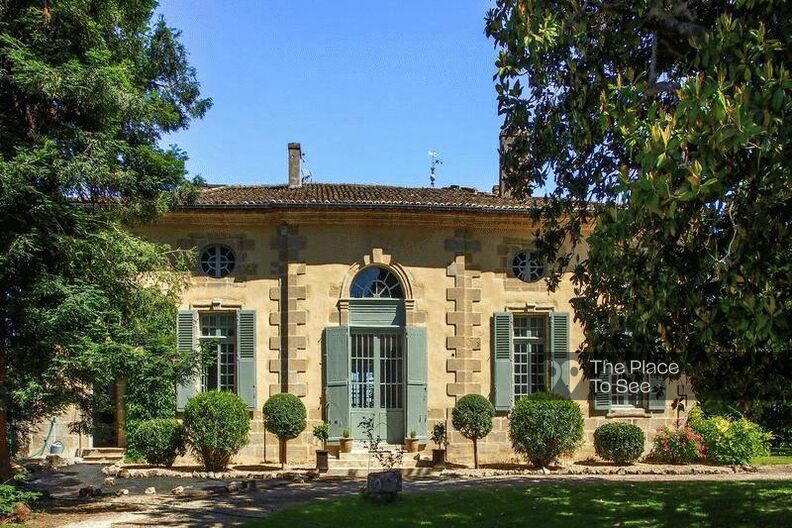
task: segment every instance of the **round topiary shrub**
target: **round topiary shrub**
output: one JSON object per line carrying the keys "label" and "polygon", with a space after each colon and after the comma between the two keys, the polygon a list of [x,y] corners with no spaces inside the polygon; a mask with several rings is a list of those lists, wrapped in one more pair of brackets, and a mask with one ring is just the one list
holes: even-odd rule
{"label": "round topiary shrub", "polygon": [[466,438],[473,441],[474,453],[474,467],[478,469],[477,443],[478,439],[486,437],[492,429],[493,425],[493,418],[495,414],[495,409],[491,402],[483,396],[478,394],[471,394],[464,396],[458,400],[452,412],[452,425],[456,429]]}
{"label": "round topiary shrub", "polygon": [[583,439],[583,415],[578,404],[561,396],[550,393],[537,393],[522,398],[515,404],[509,419],[509,435],[515,452],[525,455],[535,467],[545,467],[563,454],[571,454]]}
{"label": "round topiary shrub", "polygon": [[269,398],[263,407],[263,417],[266,430],[276,435],[281,442],[280,449],[280,460],[282,464],[286,464],[286,452],[285,445],[288,440],[295,438],[305,430],[307,413],[304,404],[297,396],[287,393],[280,393]]}
{"label": "round topiary shrub", "polygon": [[632,464],[640,457],[644,450],[645,436],[640,427],[632,424],[612,422],[599,426],[594,433],[594,445],[596,454],[605,460],[612,461],[618,464]]}
{"label": "round topiary shrub", "polygon": [[223,391],[210,391],[198,395],[188,401],[185,407],[183,420],[191,450],[207,471],[221,471],[226,469],[231,457],[247,444],[250,427],[249,411],[246,403],[236,394]]}
{"label": "round topiary shrub", "polygon": [[149,464],[171,467],[177,456],[183,456],[186,452],[186,435],[184,426],[176,419],[163,419],[145,420],[138,422],[132,433],[130,444],[134,445],[136,452],[143,456]]}

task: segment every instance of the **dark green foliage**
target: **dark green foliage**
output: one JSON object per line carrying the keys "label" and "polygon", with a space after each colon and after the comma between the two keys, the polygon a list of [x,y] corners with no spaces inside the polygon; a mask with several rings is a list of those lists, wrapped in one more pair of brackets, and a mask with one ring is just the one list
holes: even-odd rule
{"label": "dark green foliage", "polygon": [[446,422],[437,422],[433,427],[431,436],[431,440],[437,445],[439,449],[445,449],[448,443],[447,431]]}
{"label": "dark green foliage", "polygon": [[466,438],[470,440],[484,438],[491,432],[493,425],[493,418],[495,414],[495,409],[491,402],[482,395],[474,394],[464,396],[458,400],[452,412],[452,425]]}
{"label": "dark green foliage", "polygon": [[493,419],[495,415],[495,409],[492,403],[488,399],[481,395],[477,394],[470,394],[464,396],[458,400],[452,412],[452,425],[456,429],[465,437],[473,441],[474,451],[474,467],[478,468],[478,460],[477,443],[478,439],[486,437],[491,432],[493,425]]}
{"label": "dark green foliage", "polygon": [[198,395],[188,401],[185,407],[183,423],[187,434],[187,440],[192,452],[208,471],[226,470],[231,457],[249,442],[250,419],[247,404],[234,393],[219,391],[209,391]]}
{"label": "dark green foliage", "polygon": [[721,416],[714,416],[706,417],[698,407],[694,407],[688,418],[688,426],[694,431],[699,434],[706,449],[706,456],[708,461],[718,464],[748,464],[753,458],[769,456],[771,435],[762,430],[760,426],[742,417],[734,419]]}
{"label": "dark green foliage", "polygon": [[553,392],[549,391],[538,391],[530,394],[524,397],[530,400],[535,401],[557,401],[568,400],[569,398]]}
{"label": "dark green foliage", "polygon": [[[60,0],[55,2],[24,1],[0,2],[0,299],[0,428],[11,422],[34,422],[73,403],[85,411],[79,429],[90,430],[92,413],[108,406],[103,389],[119,378],[128,378],[132,405],[171,415],[175,395],[171,388],[188,374],[195,362],[176,353],[171,329],[186,260],[167,246],[146,242],[121,227],[151,220],[180,200],[191,198],[194,189],[185,178],[185,154],[175,147],[162,148],[162,135],[184,128],[208,109],[211,101],[200,98],[199,85],[175,30],[152,18],[156,3],[149,0],[109,1]],[[8,471],[5,441],[0,442],[0,475]],[[135,419],[149,417],[133,409]]]}
{"label": "dark green foliage", "polygon": [[[503,172],[514,195],[525,196],[551,189],[546,200],[538,201],[535,216],[541,226],[536,248],[553,263],[549,284],[554,288],[564,272],[573,272],[575,314],[584,331],[581,360],[591,359],[675,361],[691,376],[697,396],[733,401],[747,415],[754,400],[789,401],[792,397],[792,361],[788,361],[792,332],[792,158],[788,146],[792,138],[792,21],[788,2],[725,2],[691,1],[580,2],[571,0],[498,0],[487,16],[486,31],[498,48],[496,87],[507,143]],[[586,240],[587,258],[578,260],[576,245]]]}
{"label": "dark green foliage", "polygon": [[168,467],[172,466],[177,456],[183,456],[186,452],[186,434],[184,426],[176,419],[163,418],[140,421],[136,426],[133,434],[129,436],[130,444],[134,446],[136,452],[140,453],[149,464],[160,465]]}
{"label": "dark green foliage", "polygon": [[4,516],[12,513],[14,506],[20,502],[29,506],[42,496],[40,493],[25,490],[15,484],[5,483],[0,483],[0,522]]}
{"label": "dark green foliage", "polygon": [[771,446],[774,452],[780,452],[792,454],[792,401],[785,402],[781,401],[760,401],[755,403],[751,406],[749,417],[773,435]]}
{"label": "dark green foliage", "polygon": [[295,438],[306,428],[306,409],[300,398],[292,394],[286,393],[279,393],[269,398],[263,407],[263,411],[264,423],[266,430],[274,434],[281,440],[287,440]]}
{"label": "dark green foliage", "polygon": [[264,423],[266,430],[276,435],[280,441],[280,462],[285,465],[286,461],[286,442],[298,436],[306,427],[306,410],[304,404],[297,396],[287,393],[279,393],[269,398],[263,407]]}
{"label": "dark green foliage", "polygon": [[641,428],[636,425],[617,422],[609,422],[598,427],[594,434],[594,445],[596,454],[604,460],[612,461],[618,464],[631,464],[639,459],[644,450],[645,436]]}
{"label": "dark green foliage", "polygon": [[578,404],[562,397],[558,398],[541,393],[520,399],[516,402],[509,419],[509,435],[514,451],[523,455],[536,467],[545,467],[554,461],[563,454],[571,454],[583,439],[583,416]]}
{"label": "dark green foliage", "polygon": [[319,425],[313,427],[313,436],[321,442],[324,449],[329,438],[329,424],[323,422]]}

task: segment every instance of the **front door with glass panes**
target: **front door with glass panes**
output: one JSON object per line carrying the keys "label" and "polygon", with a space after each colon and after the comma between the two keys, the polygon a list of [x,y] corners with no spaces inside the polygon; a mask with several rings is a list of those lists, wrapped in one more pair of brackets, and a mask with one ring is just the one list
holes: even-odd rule
{"label": "front door with glass panes", "polygon": [[521,397],[533,393],[547,390],[548,357],[547,352],[547,332],[548,318],[543,316],[521,315],[515,315],[513,327],[514,369],[514,393],[515,401]]}
{"label": "front door with glass panes", "polygon": [[405,421],[403,406],[404,398],[404,377],[403,336],[401,332],[376,330],[368,331],[359,331],[353,330],[351,334],[350,367],[350,427],[352,436],[357,439],[365,439],[365,433],[359,423],[365,418],[373,417],[377,427],[375,431],[386,443],[401,445],[405,437],[404,425]]}
{"label": "front door with glass panes", "polygon": [[201,376],[201,391],[218,390],[236,392],[236,316],[232,313],[222,313],[218,314],[201,314],[199,324],[201,341],[210,342],[215,354],[206,366]]}

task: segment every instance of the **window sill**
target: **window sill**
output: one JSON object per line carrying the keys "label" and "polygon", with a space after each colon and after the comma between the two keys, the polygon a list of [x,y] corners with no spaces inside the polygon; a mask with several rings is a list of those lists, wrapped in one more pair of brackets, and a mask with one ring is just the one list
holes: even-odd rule
{"label": "window sill", "polygon": [[608,412],[605,417],[608,418],[651,418],[652,414],[643,409],[616,409]]}

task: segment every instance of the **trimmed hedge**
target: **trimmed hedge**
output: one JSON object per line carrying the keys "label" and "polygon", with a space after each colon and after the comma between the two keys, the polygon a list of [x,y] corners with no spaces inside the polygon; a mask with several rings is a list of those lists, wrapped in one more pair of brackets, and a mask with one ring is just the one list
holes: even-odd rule
{"label": "trimmed hedge", "polygon": [[131,435],[131,444],[135,446],[136,451],[150,464],[171,467],[177,456],[183,456],[186,452],[186,434],[184,426],[177,419],[158,419],[144,420],[137,423]]}
{"label": "trimmed hedge", "polygon": [[578,404],[561,396],[550,393],[537,393],[522,398],[515,404],[509,419],[509,435],[514,451],[527,457],[535,467],[545,467],[564,454],[571,454],[582,441],[584,424],[582,412]]}
{"label": "trimmed hedge", "polygon": [[250,425],[248,406],[240,397],[233,393],[222,391],[209,391],[195,396],[187,402],[184,412],[184,424],[190,449],[207,471],[221,471],[226,469],[231,457],[247,444]]}
{"label": "trimmed hedge", "polygon": [[596,429],[594,435],[594,445],[596,454],[605,460],[614,462],[618,464],[631,464],[639,459],[644,450],[645,434],[638,425],[616,422],[602,424]]}

